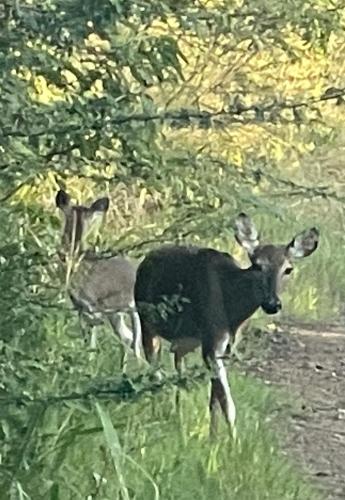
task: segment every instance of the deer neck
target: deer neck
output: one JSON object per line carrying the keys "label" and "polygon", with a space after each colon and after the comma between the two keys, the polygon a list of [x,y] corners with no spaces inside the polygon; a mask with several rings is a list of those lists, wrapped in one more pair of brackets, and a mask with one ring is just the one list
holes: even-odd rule
{"label": "deer neck", "polygon": [[242,269],[228,277],[230,284],[226,287],[225,292],[226,307],[233,332],[236,331],[239,326],[245,321],[261,306],[263,299],[263,276],[261,271],[256,270],[252,268]]}
{"label": "deer neck", "polygon": [[69,258],[65,259],[63,263],[63,267],[65,278],[66,288],[73,288],[78,285],[79,281],[83,280],[89,274],[91,270],[94,266],[96,261],[98,260],[96,253],[89,250],[79,253]]}

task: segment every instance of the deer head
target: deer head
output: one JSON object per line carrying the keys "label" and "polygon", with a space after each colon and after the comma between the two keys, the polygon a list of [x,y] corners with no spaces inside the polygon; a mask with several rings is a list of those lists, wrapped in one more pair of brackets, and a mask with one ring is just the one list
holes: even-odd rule
{"label": "deer head", "polygon": [[251,269],[258,271],[263,274],[261,279],[263,300],[261,306],[266,313],[273,314],[279,311],[282,306],[279,295],[282,285],[288,276],[292,273],[295,261],[310,255],[315,251],[318,245],[319,237],[319,232],[315,227],[306,230],[298,234],[286,245],[261,244],[258,231],[249,216],[241,212],[235,221],[235,236],[237,241],[246,251],[252,264]]}
{"label": "deer head", "polygon": [[72,204],[70,195],[63,190],[59,190],[56,196],[56,205],[60,210],[64,220],[62,239],[62,248],[60,254],[61,256],[65,255],[75,256],[81,253],[83,249],[83,242],[91,230],[92,230],[102,222],[103,218],[109,207],[109,197],[100,198],[93,202],[90,206],[76,205]]}

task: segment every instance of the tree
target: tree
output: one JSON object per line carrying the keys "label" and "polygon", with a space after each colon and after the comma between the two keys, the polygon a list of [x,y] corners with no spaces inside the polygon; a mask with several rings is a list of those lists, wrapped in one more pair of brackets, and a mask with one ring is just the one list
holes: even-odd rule
{"label": "tree", "polygon": [[[338,169],[329,153],[320,170],[326,142],[342,146],[340,133],[343,124],[344,66],[344,14],[341,2],[315,1],[197,1],[55,0],[6,0],[0,7],[0,152],[1,241],[0,250],[2,369],[3,396],[22,393],[24,380],[29,399],[44,392],[74,391],[94,375],[111,375],[113,367],[112,350],[102,355],[102,368],[90,366],[88,352],[66,333],[79,331],[77,322],[66,306],[60,307],[63,292],[54,256],[57,226],[50,210],[54,190],[67,183],[76,196],[85,199],[94,191],[109,189],[113,200],[113,214],[106,239],[108,246],[140,256],[152,245],[172,241],[201,242],[231,248],[231,219],[237,210],[255,208],[270,233],[274,214],[294,225],[296,216],[291,207],[298,199],[301,218],[333,221],[338,209],[331,204],[344,201],[341,189],[330,186]],[[29,477],[41,467],[33,457],[54,449],[54,442],[41,435],[37,423],[44,422],[45,404],[22,409],[10,407],[2,412],[4,448],[5,486],[24,483],[26,491],[36,492],[38,478]],[[326,265],[329,272],[327,286],[322,282],[306,287],[306,295],[292,296],[294,309],[300,312],[307,306],[314,313],[321,301],[332,310],[335,292],[329,290],[339,267]],[[55,499],[50,472],[45,472],[46,489]],[[340,238],[341,224],[335,223],[334,235]],[[281,224],[276,236],[284,236],[285,225]],[[322,206],[310,204],[315,199],[328,202]],[[325,270],[328,254],[319,259]],[[60,458],[54,454],[52,470]],[[343,296],[337,291],[338,304]]]}

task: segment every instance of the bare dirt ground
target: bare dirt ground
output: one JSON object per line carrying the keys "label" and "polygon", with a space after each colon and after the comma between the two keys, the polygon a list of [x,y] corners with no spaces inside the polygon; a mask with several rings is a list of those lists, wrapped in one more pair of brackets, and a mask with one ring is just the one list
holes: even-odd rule
{"label": "bare dirt ground", "polygon": [[252,359],[248,364],[246,371],[257,374],[267,383],[281,387],[284,391],[289,393],[296,402],[296,412],[280,412],[278,419],[279,425],[288,430],[288,436],[284,444],[284,452],[295,459],[310,478],[311,482],[318,486],[324,498],[328,500],[345,500],[345,326],[286,326],[282,325],[278,332],[268,335],[268,347],[260,359]]}

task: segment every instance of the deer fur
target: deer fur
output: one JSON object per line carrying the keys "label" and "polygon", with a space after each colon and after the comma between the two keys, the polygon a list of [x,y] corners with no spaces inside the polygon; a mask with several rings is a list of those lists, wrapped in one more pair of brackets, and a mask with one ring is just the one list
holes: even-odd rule
{"label": "deer fur", "polygon": [[[287,245],[260,244],[258,232],[250,218],[242,212],[235,220],[235,235],[237,240],[247,252],[252,266],[243,270],[230,255],[210,248],[179,246],[166,246],[150,252],[139,266],[135,288],[135,299],[138,306],[142,327],[143,345],[146,358],[150,363],[154,362],[160,349],[160,338],[168,339],[175,357],[175,366],[179,371],[182,357],[201,345],[203,359],[207,366],[212,371],[210,403],[211,419],[211,432],[215,432],[216,424],[216,413],[219,407],[235,435],[236,410],[223,362],[228,346],[233,343],[236,333],[243,323],[260,307],[268,314],[276,314],[282,307],[279,295],[283,281],[291,273],[295,260],[309,255],[314,252],[318,244],[319,234],[317,228],[312,228],[296,235]],[[164,310],[164,306],[171,297],[171,303]]]}
{"label": "deer fur", "polygon": [[[139,316],[135,306],[134,293],[134,287],[136,276],[136,267],[127,259],[121,256],[117,256],[108,258],[98,255],[90,250],[84,250],[85,239],[90,232],[101,223],[109,207],[109,198],[99,198],[88,206],[72,204],[69,194],[61,189],[56,196],[56,205],[59,209],[63,220],[61,247],[59,253],[61,260],[65,263],[66,281],[69,295],[74,306],[83,320],[92,328],[106,319],[111,323],[114,333],[118,336],[125,347],[131,347],[138,358],[140,356],[141,336],[141,328]],[[125,319],[127,315],[131,318],[132,330],[126,325]],[[95,338],[93,334],[91,346],[95,348]],[[125,361],[125,350],[123,354],[122,365]]]}

